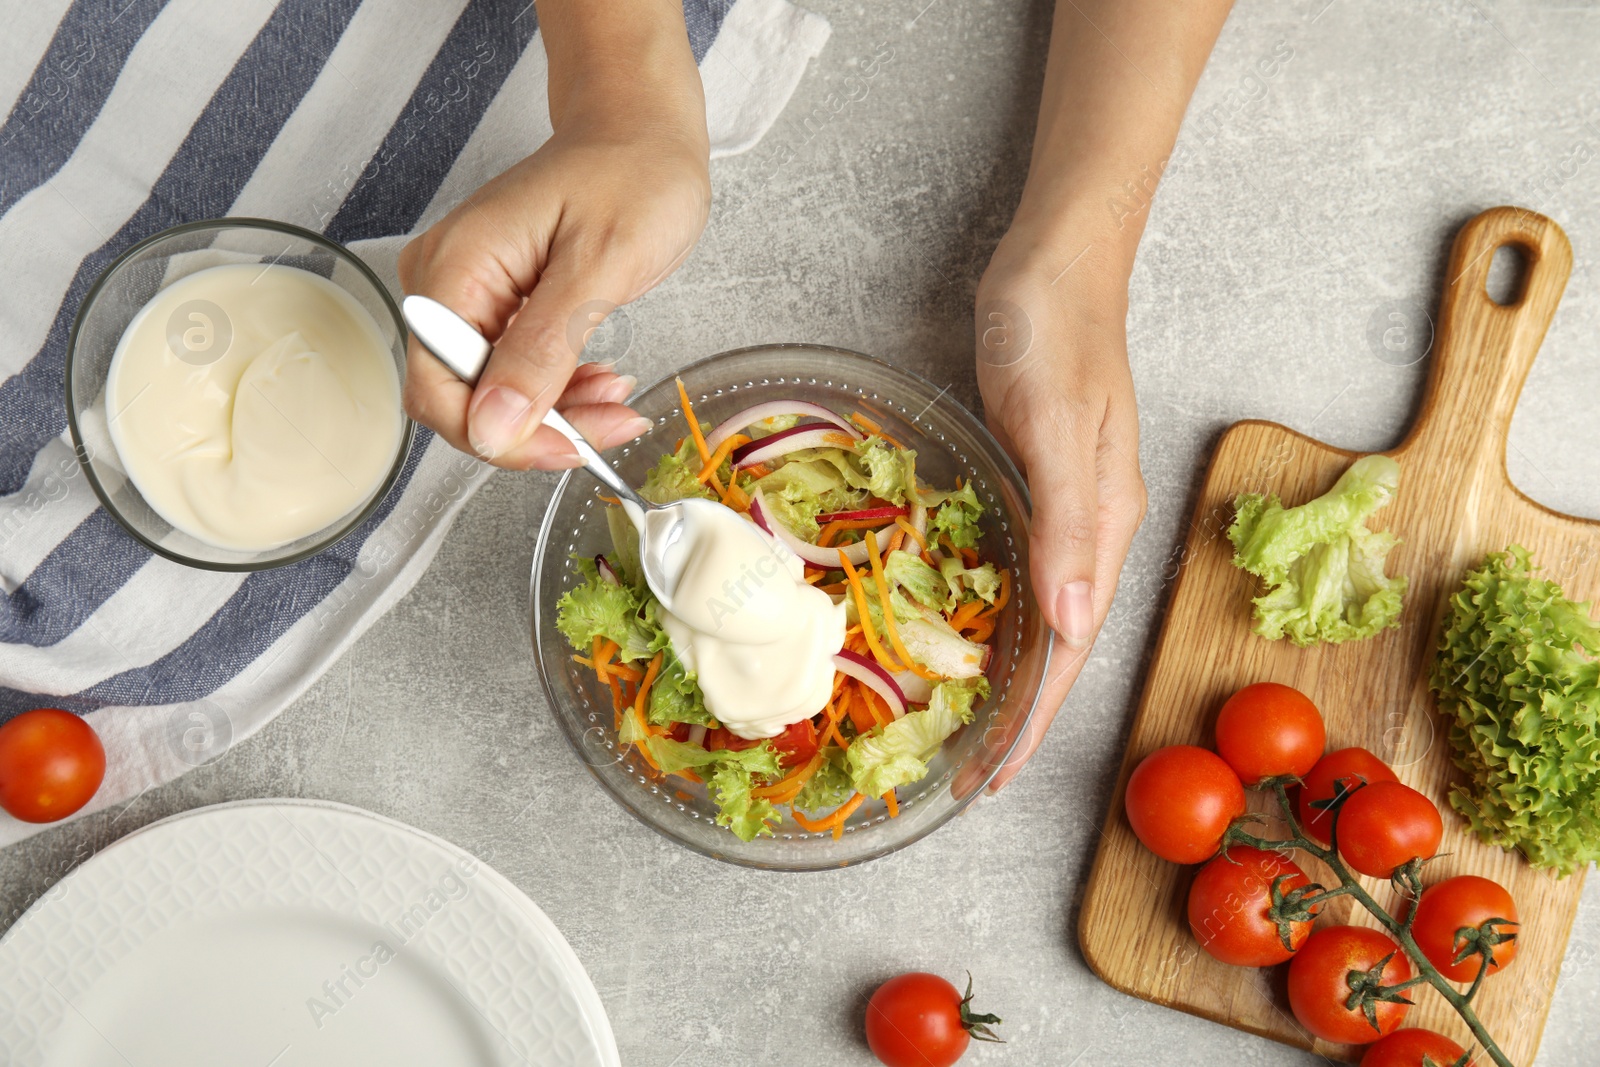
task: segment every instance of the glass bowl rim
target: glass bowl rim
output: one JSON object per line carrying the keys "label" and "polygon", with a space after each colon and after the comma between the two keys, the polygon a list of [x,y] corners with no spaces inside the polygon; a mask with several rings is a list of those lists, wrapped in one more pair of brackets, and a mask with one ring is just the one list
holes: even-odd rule
{"label": "glass bowl rim", "polygon": [[310,546],[285,556],[253,562],[224,562],[193,557],[161,545],[144,535],[117,507],[96,474],[79,430],[79,414],[73,399],[73,370],[81,326],[89,309],[111,277],[130,259],[162,241],[192,232],[228,228],[277,232],[319,245],[355,268],[374,288],[392,318],[400,337],[409,337],[403,317],[387,287],[365,261],[342,244],[306,228],[276,220],[244,216],[227,216],[178,224],[145,237],[117,256],[99,273],[77,309],[68,336],[64,362],[64,395],[68,427],[76,459],[100,503],[127,533],[155,554],[192,568],[223,572],[255,572],[293,564],[315,556],[343,540],[376,511],[395,486],[414,446],[417,426],[402,410],[403,429],[397,455],[387,475],[364,506],[346,522]]}
{"label": "glass bowl rim", "polygon": [[[552,715],[578,761],[618,806],[653,832],[704,857],[743,868],[784,873],[837,870],[844,866],[854,867],[890,855],[926,838],[972,807],[1026,737],[1045,687],[1042,683],[1034,690],[1008,744],[1000,757],[965,798],[954,803],[942,816],[909,836],[876,847],[857,858],[843,862],[824,858],[802,863],[764,863],[758,858],[708,849],[649,819],[641,809],[586,760],[566,715],[556,711],[560,702],[540,650],[540,602],[541,564],[550,545],[557,507],[575,477],[589,477],[586,472],[569,468],[557,482],[539,526],[531,568],[527,621],[537,673]],[[887,369],[891,374],[904,375],[937,394],[941,392],[926,377],[912,370],[856,350],[820,343],[789,341],[744,346],[712,354],[662,375],[634,394],[634,398],[714,362],[748,354],[788,349],[837,354]],[[997,460],[997,473],[1013,482],[1024,519],[1031,517],[1032,503],[1028,485],[1010,456],[975,414],[955,400],[947,401],[971,420],[969,427]],[[1054,640],[1046,638],[1040,670],[1040,680],[1048,678]]]}

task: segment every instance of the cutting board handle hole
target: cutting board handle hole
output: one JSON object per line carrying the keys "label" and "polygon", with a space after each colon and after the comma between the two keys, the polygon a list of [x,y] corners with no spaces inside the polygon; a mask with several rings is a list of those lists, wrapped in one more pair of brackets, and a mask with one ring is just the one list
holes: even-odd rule
{"label": "cutting board handle hole", "polygon": [[1527,253],[1519,245],[1508,243],[1496,248],[1485,276],[1485,291],[1489,298],[1498,305],[1510,308],[1520,302],[1525,286],[1528,262]]}

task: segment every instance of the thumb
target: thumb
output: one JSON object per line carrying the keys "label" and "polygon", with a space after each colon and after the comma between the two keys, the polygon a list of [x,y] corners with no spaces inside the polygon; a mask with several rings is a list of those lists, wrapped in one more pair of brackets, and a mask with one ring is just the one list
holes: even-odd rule
{"label": "thumb", "polygon": [[[489,460],[504,457],[534,437],[545,414],[555,405],[578,363],[586,338],[596,324],[627,298],[628,281],[616,276],[616,271],[574,272],[553,261],[501,336],[467,407],[467,436],[475,452]],[[558,446],[570,450],[561,437]]]}
{"label": "thumb", "polygon": [[1035,595],[1051,628],[1072,648],[1087,648],[1093,637],[1095,626],[1095,595],[1098,500],[1097,447],[1101,429],[1098,411],[1070,402],[1063,411],[1053,412],[1048,418],[1030,417],[1017,444],[1028,469],[1029,486],[1033,499],[1033,518],[1030,542],[1030,566]]}

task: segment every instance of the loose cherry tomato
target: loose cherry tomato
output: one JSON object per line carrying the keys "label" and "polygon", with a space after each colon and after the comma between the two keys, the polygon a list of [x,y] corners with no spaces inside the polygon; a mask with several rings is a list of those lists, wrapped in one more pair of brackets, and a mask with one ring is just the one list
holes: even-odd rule
{"label": "loose cherry tomato", "polygon": [[780,766],[787,768],[793,767],[807,762],[815,755],[819,747],[816,729],[812,721],[807,719],[788,726],[773,742],[774,747],[780,754]]}
{"label": "loose cherry tomato", "polygon": [[1360,1003],[1353,1009],[1346,1006],[1357,985],[1373,982],[1369,975],[1383,963],[1374,986],[1390,987],[1411,978],[1412,966],[1396,941],[1378,930],[1349,926],[1334,926],[1315,931],[1288,964],[1288,998],[1295,1017],[1315,1036],[1326,1041],[1351,1044],[1367,1044],[1399,1028],[1409,1007],[1406,1003],[1377,1000],[1371,1002],[1377,1023],[1375,1029]]}
{"label": "loose cherry tomato", "polygon": [[1199,863],[1214,855],[1229,824],[1246,810],[1243,788],[1235,772],[1216,754],[1195,746],[1177,745],[1160,748],[1143,759],[1130,776],[1124,802],[1132,829],[1144,845],[1160,857],[1176,863]]}
{"label": "loose cherry tomato", "polygon": [[971,1039],[998,1041],[990,1026],[1002,1022],[997,1016],[975,1014],[969,1009],[972,995],[970,974],[965,998],[951,984],[936,975],[914,971],[888,980],[873,993],[867,1009],[865,1027],[869,1048],[885,1067],[951,1067],[965,1052]]}
{"label": "loose cherry tomato", "polygon": [[36,823],[55,822],[81,809],[95,794],[103,780],[106,763],[103,745],[93,729],[79,716],[60,709],[43,708],[21,713],[0,726],[0,807],[19,820]]}
{"label": "loose cherry tomato", "polygon": [[1278,922],[1269,916],[1275,882],[1285,895],[1310,883],[1302,869],[1281,853],[1234,845],[1201,868],[1191,885],[1187,902],[1187,916],[1192,933],[1207,953],[1226,964],[1257,967],[1271,966],[1288,960],[1310,935],[1315,909],[1298,909],[1307,918],[1288,922],[1289,946],[1284,946]]}
{"label": "loose cherry tomato", "polygon": [[1443,823],[1437,807],[1423,794],[1399,782],[1379,782],[1359,788],[1345,801],[1337,822],[1339,855],[1356,871],[1374,877],[1390,877],[1396,868],[1416,857],[1427,859],[1435,855],[1442,839]]}
{"label": "loose cherry tomato", "polygon": [[1324,845],[1328,844],[1327,828],[1333,823],[1329,810],[1313,807],[1314,803],[1332,800],[1340,791],[1348,792],[1365,783],[1390,782],[1398,780],[1393,771],[1377,757],[1364,748],[1352,747],[1332,752],[1321,758],[1304,778],[1296,799],[1298,818],[1302,826],[1311,837]]}
{"label": "loose cherry tomato", "polygon": [[1264,682],[1246,686],[1227,700],[1219,713],[1216,728],[1216,750],[1248,787],[1258,784],[1264,778],[1288,775],[1302,776],[1309,772],[1322,756],[1326,740],[1324,722],[1314,703],[1300,691],[1280,683]]}
{"label": "loose cherry tomato", "polygon": [[1425,1029],[1405,1028],[1396,1031],[1371,1045],[1361,1059],[1359,1067],[1424,1067],[1424,1056],[1436,1067],[1472,1067],[1473,1061],[1466,1058],[1465,1051],[1461,1046],[1443,1035]]}
{"label": "loose cherry tomato", "polygon": [[[1490,919],[1504,919],[1515,925],[1518,921],[1517,907],[1509,892],[1495,882],[1478,876],[1461,875],[1426,888],[1416,906],[1412,934],[1424,955],[1446,978],[1459,982],[1469,982],[1477,977],[1482,957],[1475,952],[1458,963],[1454,961],[1456,954],[1468,941],[1456,935],[1463,928],[1477,929]],[[1508,966],[1517,953],[1517,941],[1509,939],[1490,945],[1494,961],[1486,972],[1491,975]],[[1492,930],[1501,936],[1518,934],[1520,927],[1495,925]]]}

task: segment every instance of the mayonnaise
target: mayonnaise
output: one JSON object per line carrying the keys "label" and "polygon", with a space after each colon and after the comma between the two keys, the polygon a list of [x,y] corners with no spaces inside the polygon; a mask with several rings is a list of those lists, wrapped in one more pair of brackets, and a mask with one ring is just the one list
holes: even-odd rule
{"label": "mayonnaise", "polygon": [[129,323],[107,372],[107,407],[112,440],[129,477],[154,510],[175,527],[209,544],[248,551],[269,548],[322,530],[368,500],[394,464],[403,431],[399,377],[389,349],[371,315],[345,289],[314,273],[282,265],[247,264],[212,267],[184,277],[159,292]]}
{"label": "mayonnaise", "polygon": [[846,626],[845,606],[803,581],[803,561],[740,514],[710,500],[687,500],[671,514],[655,511],[644,514],[646,551],[651,551],[650,523],[679,519],[682,533],[671,543],[660,547],[663,574],[672,587],[661,622],[684,668],[696,674],[709,711],[728,730],[746,740],[775,737],[791,724],[815,715],[829,700],[835,675],[833,656],[843,645]]}

